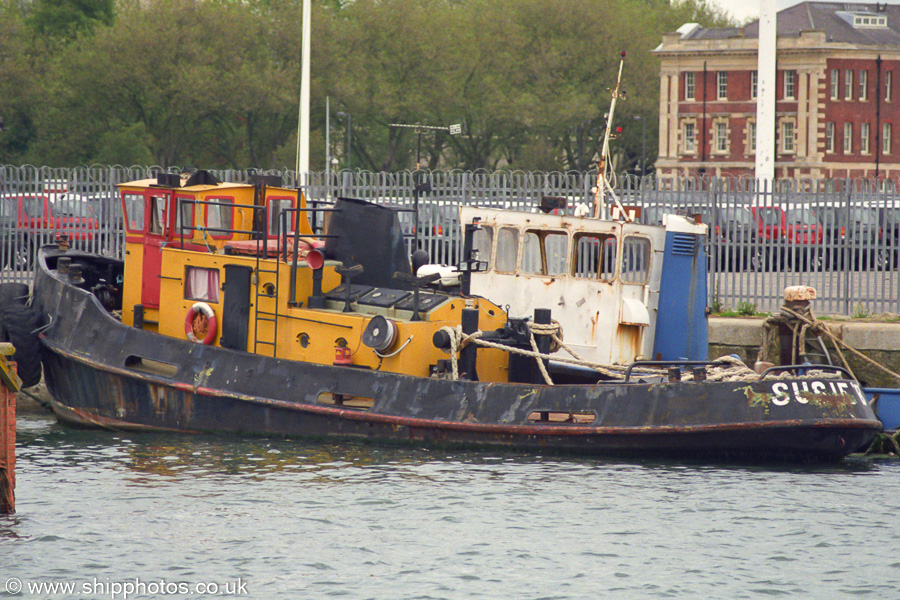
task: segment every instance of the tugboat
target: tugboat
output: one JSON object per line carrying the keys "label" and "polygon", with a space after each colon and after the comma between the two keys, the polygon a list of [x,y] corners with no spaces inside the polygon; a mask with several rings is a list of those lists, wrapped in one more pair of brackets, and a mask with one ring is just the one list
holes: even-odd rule
{"label": "tugboat", "polygon": [[435,275],[419,277],[412,272],[396,211],[358,200],[340,198],[331,210],[325,235],[315,234],[304,195],[263,177],[246,184],[221,183],[200,170],[187,179],[169,175],[120,185],[127,236],[124,261],[61,247],[43,247],[35,276],[32,305],[40,323],[44,376],[58,419],[81,425],[121,429],[342,437],[615,454],[694,455],[785,460],[840,458],[866,445],[881,428],[858,384],[835,368],[802,377],[761,376],[728,360],[706,361],[705,226],[671,214],[661,227],[611,220],[465,207],[461,212],[466,234],[460,286],[457,292],[434,290]]}
{"label": "tugboat", "polygon": [[668,214],[660,227],[633,223],[624,209],[607,219],[599,197],[592,216],[551,215],[561,205],[546,201],[540,214],[466,206],[460,210],[464,241],[458,288],[442,286],[417,253],[410,259],[395,209],[342,197],[330,209],[312,208],[301,191],[282,187],[277,178],[261,176],[244,183],[221,183],[204,170],[186,176],[167,174],[119,185],[127,235],[124,261],[70,249],[64,244],[42,248],[35,272],[32,306],[39,322],[44,378],[60,421],[113,429],[304,436],[621,455],[690,456],[772,460],[837,460],[867,445],[882,428],[856,381],[836,366],[794,373],[788,367],[759,375],[731,357],[707,361],[706,225]]}

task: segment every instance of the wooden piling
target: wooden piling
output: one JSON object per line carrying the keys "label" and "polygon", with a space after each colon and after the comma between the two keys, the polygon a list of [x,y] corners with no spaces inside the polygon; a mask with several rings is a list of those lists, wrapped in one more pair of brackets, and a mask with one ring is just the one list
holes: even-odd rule
{"label": "wooden piling", "polygon": [[16,365],[11,359],[14,352],[13,346],[8,343],[0,343],[0,514],[7,514],[15,512],[15,467],[16,457],[15,453],[16,433],[16,394],[21,386],[21,382],[16,372]]}

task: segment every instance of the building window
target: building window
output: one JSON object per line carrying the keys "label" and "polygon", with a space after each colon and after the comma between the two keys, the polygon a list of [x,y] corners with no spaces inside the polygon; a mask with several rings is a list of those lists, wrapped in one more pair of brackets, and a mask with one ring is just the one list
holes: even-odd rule
{"label": "building window", "polygon": [[758,93],[758,71],[754,70],[750,74],[750,98],[756,100]]}
{"label": "building window", "polygon": [[870,123],[862,123],[860,135],[861,135],[860,150],[862,154],[869,154]]}
{"label": "building window", "polygon": [[890,102],[892,95],[892,71],[885,71],[885,101]]}
{"label": "building window", "polygon": [[718,71],[717,74],[717,98],[720,100],[727,100],[727,89],[728,73],[724,71]]}
{"label": "building window", "polygon": [[715,151],[722,153],[727,152],[728,148],[728,140],[727,123],[720,121],[715,123]]}
{"label": "building window", "polygon": [[860,70],[859,75],[859,100],[863,101],[867,100],[867,70]]}
{"label": "building window", "polygon": [[685,100],[695,100],[695,72],[685,72],[685,89],[684,93],[685,97]]}
{"label": "building window", "polygon": [[848,68],[845,72],[845,100],[853,100],[853,71]]}
{"label": "building window", "polygon": [[883,123],[882,140],[882,154],[891,154],[891,130],[892,128],[890,123]]}
{"label": "building window", "polygon": [[795,85],[796,71],[784,71],[783,75],[784,77],[784,99],[795,99]]}
{"label": "building window", "polygon": [[794,136],[794,122],[790,121],[784,121],[782,124],[782,147],[784,152],[791,153],[795,151]]}
{"label": "building window", "polygon": [[826,123],[825,138],[826,153],[834,153],[835,149],[835,123],[831,122]]}
{"label": "building window", "polygon": [[756,121],[748,121],[748,153],[755,153],[756,149]]}
{"label": "building window", "polygon": [[696,151],[695,132],[695,124],[692,122],[685,122],[683,125],[683,149],[684,153],[693,153]]}
{"label": "building window", "polygon": [[832,100],[838,100],[839,96],[839,69],[831,69],[830,86],[830,96]]}
{"label": "building window", "polygon": [[844,153],[848,154],[852,153],[852,145],[853,125],[849,122],[844,123],[844,138],[843,143]]}

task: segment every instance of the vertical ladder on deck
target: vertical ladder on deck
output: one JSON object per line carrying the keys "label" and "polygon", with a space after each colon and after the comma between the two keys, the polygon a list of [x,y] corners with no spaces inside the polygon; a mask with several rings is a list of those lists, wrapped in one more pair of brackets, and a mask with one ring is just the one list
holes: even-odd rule
{"label": "vertical ladder on deck", "polygon": [[[254,325],[254,353],[258,353],[260,346],[271,346],[273,357],[277,357],[279,278],[280,252],[276,252],[274,260],[274,269],[268,267],[268,234],[269,230],[268,217],[268,212],[265,201],[265,188],[263,185],[261,193],[263,200],[258,210],[262,210],[262,234],[257,238],[255,278]],[[271,290],[263,284],[264,274],[274,274],[274,284]],[[271,322],[271,336],[260,337],[260,326]]]}

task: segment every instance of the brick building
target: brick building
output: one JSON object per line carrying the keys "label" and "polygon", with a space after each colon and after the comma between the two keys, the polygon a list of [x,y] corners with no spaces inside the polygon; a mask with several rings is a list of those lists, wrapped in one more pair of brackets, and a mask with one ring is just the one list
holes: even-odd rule
{"label": "brick building", "polygon": [[[777,13],[777,56],[775,178],[882,177],[900,176],[900,23],[900,5],[805,2]],[[753,176],[755,166],[758,21],[741,28],[706,28],[687,23],[674,33],[664,35],[662,44],[654,51],[660,57],[660,136],[656,174],[662,178],[708,174],[712,176],[738,175]]]}

